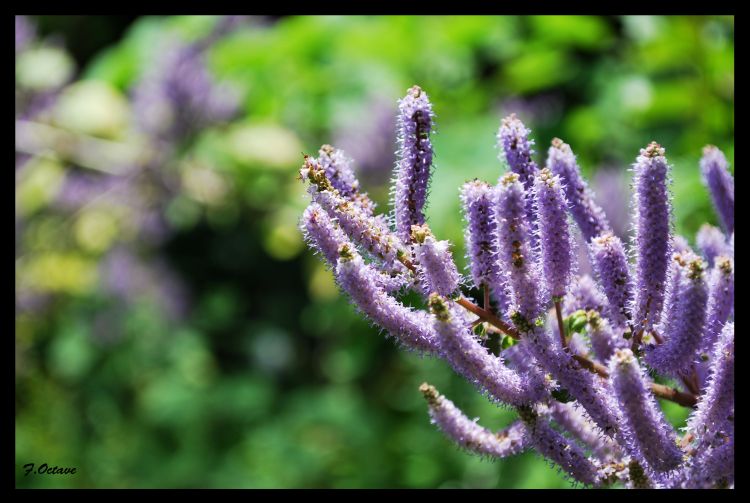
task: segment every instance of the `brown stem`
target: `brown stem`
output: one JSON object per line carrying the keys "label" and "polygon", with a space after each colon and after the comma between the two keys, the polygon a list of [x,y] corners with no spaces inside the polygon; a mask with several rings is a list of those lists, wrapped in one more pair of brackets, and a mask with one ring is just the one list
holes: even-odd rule
{"label": "brown stem", "polygon": [[685,373],[681,373],[680,377],[682,381],[685,386],[692,394],[696,395],[700,394],[697,375],[695,368],[693,367],[690,374]]}
{"label": "brown stem", "polygon": [[[650,386],[652,393],[656,396],[679,404],[686,407],[694,407],[697,403],[697,399],[695,395],[690,393],[686,393],[662,384],[652,383]],[[606,368],[602,365],[579,355],[573,355],[573,358],[581,364],[585,368],[590,371],[595,373],[604,378],[608,378],[609,374]]]}
{"label": "brown stem", "polygon": [[686,407],[694,408],[697,403],[697,397],[693,394],[682,392],[674,388],[662,384],[652,383],[651,388],[652,393],[657,397],[672,401]]}
{"label": "brown stem", "polygon": [[509,336],[515,339],[521,339],[517,331],[492,313],[486,310],[481,308],[466,298],[461,296],[456,302],[460,305],[487,322],[493,325]]}
{"label": "brown stem", "polygon": [[[489,291],[485,286],[485,309],[481,308],[466,298],[462,296],[456,301],[461,306],[480,317],[480,319],[493,325],[507,335],[517,340],[521,337],[515,329],[496,316],[496,315],[486,308],[489,307]],[[406,255],[406,253],[401,253],[397,255],[398,260],[411,271],[416,273],[416,268],[413,263]]]}
{"label": "brown stem", "polygon": [[398,254],[397,255],[397,259],[405,266],[411,271],[416,274],[416,268],[409,258],[406,255],[406,253],[400,253]]}
{"label": "brown stem", "polygon": [[631,350],[635,355],[637,352],[642,338],[643,330],[639,330],[639,331],[633,334],[633,341],[631,346]]}
{"label": "brown stem", "polygon": [[652,335],[657,343],[658,344],[662,344],[664,341],[664,339],[660,336],[656,330],[652,329],[651,332]]}
{"label": "brown stem", "polygon": [[564,324],[562,314],[561,305],[560,301],[555,301],[554,303],[557,320],[560,338],[563,349],[567,351],[567,342],[565,334]]}
{"label": "brown stem", "polygon": [[490,293],[489,289],[486,284],[483,287],[484,298],[483,301],[483,308],[488,311],[490,311],[491,310],[490,305]]}
{"label": "brown stem", "polygon": [[680,444],[683,449],[688,447],[690,443],[694,439],[694,435],[691,433],[687,433],[681,440]]}
{"label": "brown stem", "polygon": [[608,378],[609,376],[607,369],[602,365],[586,358],[580,355],[575,354],[571,356],[582,365],[581,366],[590,371],[599,375],[604,378]]}

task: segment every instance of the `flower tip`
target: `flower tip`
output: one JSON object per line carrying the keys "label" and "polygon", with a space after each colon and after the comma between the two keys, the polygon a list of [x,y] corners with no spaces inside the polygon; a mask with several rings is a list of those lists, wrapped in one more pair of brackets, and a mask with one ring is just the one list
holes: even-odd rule
{"label": "flower tip", "polygon": [[660,144],[653,140],[645,149],[641,149],[641,155],[648,158],[663,157],[665,154],[665,150]]}
{"label": "flower tip", "polygon": [[520,177],[517,173],[513,172],[509,172],[505,174],[500,178],[500,183],[505,187],[509,186],[518,181]]}
{"label": "flower tip", "polygon": [[339,256],[342,261],[350,261],[354,259],[354,252],[351,247],[349,243],[345,243],[339,246],[338,252]]}
{"label": "flower tip", "polygon": [[722,273],[727,274],[731,274],[733,269],[731,257],[720,256],[715,259],[716,266]]}
{"label": "flower tip", "polygon": [[419,98],[423,92],[422,88],[419,86],[415,84],[407,90],[407,95],[408,95],[414,98]]}
{"label": "flower tip", "polygon": [[443,297],[436,293],[430,293],[428,300],[428,305],[432,314],[434,314],[438,320],[442,322],[446,322],[450,320],[450,315],[448,307],[446,301]]}
{"label": "flower tip", "polygon": [[520,121],[517,116],[516,113],[512,113],[502,119],[502,125],[506,127],[510,127],[516,123],[520,122]]}
{"label": "flower tip", "polygon": [[429,226],[426,223],[421,225],[411,225],[411,237],[413,241],[419,244],[423,244],[425,242],[426,238],[432,236]]}
{"label": "flower tip", "polygon": [[550,187],[554,187],[556,182],[559,178],[553,174],[549,168],[545,167],[539,173],[539,177],[541,181]]}
{"label": "flower tip", "polygon": [[436,388],[432,385],[424,381],[419,387],[419,391],[423,393],[426,398],[437,398],[438,392]]}
{"label": "flower tip", "polygon": [[552,147],[561,150],[565,150],[566,146],[567,148],[569,146],[561,139],[556,137],[552,139],[551,144]]}
{"label": "flower tip", "polygon": [[702,150],[703,155],[708,155],[716,151],[718,151],[718,149],[715,145],[709,144],[705,146],[704,146]]}
{"label": "flower tip", "polygon": [[612,358],[612,362],[617,366],[623,366],[628,365],[633,362],[634,356],[632,351],[628,348],[620,348],[616,349]]}
{"label": "flower tip", "polygon": [[705,264],[702,258],[695,256],[687,263],[688,269],[688,278],[694,280],[699,279],[703,276],[703,272],[706,270]]}

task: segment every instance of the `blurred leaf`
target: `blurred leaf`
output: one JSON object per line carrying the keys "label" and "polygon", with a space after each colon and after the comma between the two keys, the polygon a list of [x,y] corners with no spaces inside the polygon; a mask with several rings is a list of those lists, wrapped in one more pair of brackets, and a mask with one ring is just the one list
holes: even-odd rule
{"label": "blurred leaf", "polygon": [[591,49],[602,49],[610,46],[614,40],[605,19],[593,16],[533,16],[529,18],[535,33],[538,38],[556,46],[570,46]]}
{"label": "blurred leaf", "polygon": [[509,91],[516,93],[531,93],[565,83],[574,76],[577,70],[576,63],[563,51],[542,47],[544,48],[530,48],[521,56],[511,61],[507,62],[504,73]]}

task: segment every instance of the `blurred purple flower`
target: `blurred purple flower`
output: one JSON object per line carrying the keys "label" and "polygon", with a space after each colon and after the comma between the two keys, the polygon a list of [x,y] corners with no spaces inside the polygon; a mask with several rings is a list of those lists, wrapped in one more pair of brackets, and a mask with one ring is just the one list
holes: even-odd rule
{"label": "blurred purple flower", "polygon": [[[345,117],[337,127],[334,134],[335,144],[345,151],[356,161],[355,168],[364,182],[370,186],[379,186],[384,184],[390,179],[396,161],[396,157],[393,145],[396,140],[396,122],[394,118],[398,109],[387,99],[381,96],[373,96],[363,108]],[[361,117],[368,117],[364,122]]]}
{"label": "blurred purple flower", "polygon": [[95,173],[70,170],[67,173],[61,189],[58,194],[56,201],[53,203],[55,208],[66,211],[76,211],[88,204],[98,197],[106,196],[109,201],[114,197],[116,198],[119,192],[123,191],[128,187],[125,178],[97,174]]}
{"label": "blurred purple flower", "polygon": [[630,175],[624,168],[608,167],[602,167],[596,171],[593,177],[593,189],[596,195],[596,201],[603,209],[608,219],[613,232],[618,237],[624,242],[627,242],[630,231],[630,214],[629,210],[630,192]]}
{"label": "blurred purple flower", "polygon": [[[72,170],[67,175],[52,207],[58,210],[73,213],[89,205],[93,205],[99,202],[127,208],[126,216],[138,231],[138,238],[143,245],[156,246],[170,235],[171,229],[163,213],[163,205],[168,198],[165,192],[169,189],[162,189],[159,184],[138,175],[117,176]],[[153,193],[161,190],[161,193]]]}
{"label": "blurred purple flower", "polygon": [[559,96],[552,94],[543,94],[532,97],[516,96],[509,97],[505,99],[495,108],[501,116],[507,116],[514,113],[520,117],[523,117],[524,122],[540,125],[556,120],[562,111],[562,102]]}
{"label": "blurred purple flower", "polygon": [[216,82],[206,66],[204,51],[207,47],[205,43],[186,44],[173,39],[163,49],[151,72],[147,73],[133,92],[133,106],[139,128],[144,132],[172,143],[209,125],[230,119],[236,112],[239,106],[238,97],[232,89]]}
{"label": "blurred purple flower", "polygon": [[187,312],[189,301],[186,287],[175,273],[166,263],[160,260],[146,261],[138,257],[133,250],[123,247],[117,247],[109,252],[100,264],[101,284],[104,291],[115,298],[127,303],[132,304],[145,298],[153,300],[166,315],[168,319],[177,320],[183,317]]}
{"label": "blurred purple flower", "polygon": [[15,18],[15,52],[17,53],[22,51],[28,47],[28,46],[34,38],[36,33],[35,26],[29,21],[27,17],[17,15]]}

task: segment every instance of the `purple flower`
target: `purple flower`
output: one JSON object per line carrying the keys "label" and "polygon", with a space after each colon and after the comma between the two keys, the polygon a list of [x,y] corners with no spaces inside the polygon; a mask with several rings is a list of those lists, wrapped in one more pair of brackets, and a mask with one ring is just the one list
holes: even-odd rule
{"label": "purple flower", "polygon": [[[635,263],[633,274],[622,241],[614,235],[584,182],[569,146],[555,139],[545,169],[539,171],[533,161],[528,131],[513,115],[504,121],[498,136],[510,169],[494,189],[477,179],[464,184],[461,191],[468,262],[474,286],[494,296],[501,311],[496,312],[487,297],[480,307],[466,296],[447,241],[438,240],[423,221],[424,194],[409,186],[423,175],[426,188],[430,168],[395,179],[393,193],[408,194],[395,204],[411,228],[406,240],[391,232],[388,220],[364,205],[347,160],[324,150],[318,160],[307,158],[300,177],[309,180],[313,203],[305,212],[301,226],[309,243],[330,261],[338,255],[336,281],[365,315],[411,349],[440,356],[495,403],[515,408],[521,421],[496,434],[469,419],[433,387],[425,384],[420,388],[428,402],[433,423],[461,447],[484,456],[501,458],[531,447],[578,482],[596,487],[621,482],[628,488],[726,487],[734,485],[734,372],[733,276],[734,232],[727,240],[719,230],[703,227],[696,241],[707,259],[698,258],[683,237],[671,235],[669,168],[662,148],[654,142],[641,151],[634,166],[634,232],[631,250]],[[687,435],[680,440],[662,412],[655,397],[697,409],[689,419]],[[419,305],[426,296],[430,312],[405,306],[388,293],[416,291],[422,296],[404,296]],[[665,377],[680,379],[683,390],[649,380],[646,363]],[[575,247],[567,219],[568,208],[581,228],[583,241]],[[564,301],[562,320],[550,311],[552,302]],[[401,101],[402,105],[421,96],[420,90]],[[714,261],[710,275],[703,270],[705,261]],[[573,248],[586,250],[578,254],[574,260]],[[598,285],[587,273],[596,274]]]}
{"label": "purple flower", "polygon": [[672,250],[675,253],[690,252],[694,253],[687,240],[684,236],[678,235],[673,235]]}
{"label": "purple flower", "polygon": [[628,262],[623,245],[619,238],[610,233],[607,233],[591,240],[589,247],[592,265],[597,275],[609,302],[609,315],[612,322],[615,326],[625,326],[629,320],[628,309],[632,302],[632,281],[630,276]]}
{"label": "purple flower", "polygon": [[540,300],[540,283],[537,269],[532,256],[529,241],[530,234],[526,216],[525,204],[526,198],[525,191],[516,173],[510,173],[502,177],[497,188],[496,219],[498,226],[498,253],[501,270],[507,271],[506,280],[511,298],[511,308],[529,324],[541,314],[542,307]]}
{"label": "purple flower", "polygon": [[15,50],[16,54],[26,49],[31,42],[35,37],[35,26],[30,22],[26,16],[21,16],[17,15],[15,18]]}
{"label": "purple flower", "polygon": [[704,271],[705,267],[702,259],[693,254],[687,252],[682,254],[675,254],[674,259],[677,265],[673,269],[668,288],[665,313],[657,330],[665,340],[661,345],[647,348],[646,361],[651,367],[664,374],[675,376],[680,372],[688,369],[700,346],[706,318],[706,307],[708,299],[708,289],[706,284]]}
{"label": "purple flower", "polygon": [[547,419],[530,408],[525,408],[520,411],[521,418],[526,425],[529,441],[541,454],[560,466],[565,472],[569,474],[576,480],[588,485],[595,485],[597,478],[597,467],[586,455],[582,449],[553,428]]}
{"label": "purple flower", "polygon": [[331,220],[327,213],[317,203],[311,203],[307,208],[303,214],[300,227],[309,245],[318,252],[322,254],[329,266],[335,268],[338,258],[338,251],[341,245],[350,242],[345,235]]}
{"label": "purple flower", "polygon": [[696,243],[701,252],[706,259],[709,267],[713,267],[715,257],[721,255],[725,256],[729,254],[729,246],[725,235],[721,230],[708,224],[703,224],[696,235]]}
{"label": "purple flower", "polygon": [[375,204],[367,195],[360,192],[360,185],[351,166],[352,161],[346,156],[344,152],[329,145],[323,145],[319,151],[319,156],[318,160],[332,186],[339,191],[341,196],[358,204],[366,214],[372,215],[375,208]]}
{"label": "purple flower", "polygon": [[433,293],[429,299],[429,304],[435,320],[434,326],[442,353],[457,373],[461,374],[496,401],[516,406],[530,403],[538,399],[521,375],[506,366],[502,358],[490,354],[486,348],[481,345],[473,333],[464,312],[458,309],[457,305]]}
{"label": "purple flower", "polygon": [[340,256],[336,271],[336,276],[342,289],[349,294],[355,306],[374,322],[400,343],[410,349],[425,353],[438,353],[439,343],[432,324],[431,316],[423,311],[413,309],[405,306],[392,297],[381,287],[377,270],[363,261],[361,256],[349,245],[344,245],[339,251]]}
{"label": "purple flower", "polygon": [[716,146],[708,145],[703,150],[703,156],[700,162],[701,169],[704,181],[708,187],[715,207],[725,230],[729,234],[734,231],[734,180],[728,169],[728,163],[723,153]]}
{"label": "purple flower", "polygon": [[468,261],[473,281],[475,287],[480,288],[486,287],[490,288],[499,304],[499,310],[503,312],[507,309],[507,298],[504,279],[501,275],[498,260],[497,224],[495,212],[494,193],[487,183],[477,180],[464,183],[461,190],[461,198],[466,225],[465,238]]}
{"label": "purple flower", "polygon": [[578,277],[574,284],[566,296],[563,306],[563,313],[567,316],[579,310],[587,311],[592,310],[597,312],[603,315],[608,308],[608,302],[591,277],[587,275],[583,275]]}
{"label": "purple flower", "polygon": [[[340,146],[357,160],[356,169],[363,182],[372,186],[380,186],[387,182],[392,173],[396,158],[393,145],[397,137],[395,115],[397,109],[391,101],[381,96],[376,96],[371,98],[363,108],[355,110],[337,125],[335,134],[336,144]],[[362,120],[362,116],[369,118],[366,122]]]}
{"label": "purple flower", "polygon": [[730,322],[725,325],[713,350],[712,357],[712,371],[706,388],[694,412],[688,421],[687,432],[695,437],[695,444],[697,448],[702,449],[708,446],[715,446],[734,433],[734,396],[735,392],[734,381],[734,323]]}
{"label": "purple flower", "polygon": [[622,349],[629,346],[629,341],[624,338],[620,330],[614,331],[610,323],[607,319],[602,317],[596,311],[591,311],[587,313],[589,328],[589,334],[592,348],[599,361],[607,363],[617,349]]}
{"label": "purple flower", "polygon": [[611,385],[617,399],[621,432],[626,440],[631,456],[658,471],[666,471],[676,468],[680,463],[682,456],[676,445],[672,428],[666,421],[650,391],[644,373],[630,349],[621,349],[616,351],[609,364],[610,378]]}
{"label": "purple flower", "polygon": [[438,392],[434,386],[423,383],[420,389],[428,403],[430,415],[433,423],[450,438],[461,447],[478,454],[499,458],[507,457],[524,451],[528,445],[526,434],[526,428],[520,421],[516,421],[506,429],[494,433],[479,425],[476,421],[470,419],[449,400]]}
{"label": "purple flower", "polygon": [[510,171],[517,174],[525,190],[526,197],[525,210],[532,234],[530,236],[530,243],[532,252],[536,249],[536,220],[533,188],[535,179],[538,172],[538,168],[532,157],[535,152],[532,148],[534,141],[528,137],[530,132],[514,113],[502,120],[497,136],[498,144],[502,151],[499,157],[501,161],[506,161]]}
{"label": "purple flower", "polygon": [[715,266],[711,273],[706,321],[706,328],[702,343],[702,349],[708,351],[712,348],[725,323],[729,318],[734,308],[734,261],[727,257],[717,257]]}
{"label": "purple flower", "polygon": [[397,235],[405,242],[409,242],[412,225],[420,225],[425,222],[424,209],[432,167],[433,151],[429,136],[431,131],[434,114],[427,95],[419,86],[413,86],[399,103],[399,113],[398,124],[399,158],[393,194]]}
{"label": "purple flower", "polygon": [[603,209],[596,204],[593,193],[581,176],[580,169],[577,164],[576,159],[569,145],[558,138],[554,138],[548,152],[547,167],[552,173],[559,176],[564,185],[565,195],[570,207],[570,212],[581,231],[586,242],[590,241],[594,237],[610,231],[610,227]]}
{"label": "purple flower", "polygon": [[545,293],[553,299],[563,297],[567,291],[571,278],[574,257],[571,244],[572,240],[567,219],[567,203],[562,189],[560,177],[552,175],[551,171],[546,168],[539,172],[534,187],[538,224],[542,268]]}
{"label": "purple flower", "polygon": [[160,57],[149,72],[136,87],[133,94],[133,105],[139,127],[144,132],[170,142],[180,140],[209,125],[230,119],[238,109],[238,100],[233,90],[223,85],[216,83],[207,68],[203,52],[205,48],[198,44],[187,45],[173,40],[169,45],[160,52]]}
{"label": "purple flower", "polygon": [[614,234],[624,240],[629,235],[631,222],[631,215],[628,207],[630,198],[629,178],[620,166],[599,168],[594,175],[592,186],[597,196],[596,200],[600,204]]}
{"label": "purple flower", "polygon": [[309,179],[311,183],[309,190],[313,200],[321,206],[331,217],[335,219],[343,231],[352,241],[366,249],[370,253],[381,260],[387,265],[396,266],[395,262],[399,254],[408,254],[407,250],[395,234],[393,234],[382,219],[367,214],[360,205],[342,197],[336,189],[332,186],[319,162],[308,157],[300,173],[301,179]]}
{"label": "purple flower", "polygon": [[583,408],[574,402],[565,403],[557,402],[552,402],[549,407],[551,413],[551,417],[555,422],[583,444],[586,448],[591,450],[601,460],[607,460],[619,457],[621,453],[619,446],[612,438],[602,435],[598,428]]}
{"label": "purple flower", "polygon": [[600,377],[583,368],[574,360],[570,354],[561,348],[557,337],[551,337],[551,334],[540,327],[536,327],[525,335],[529,343],[529,350],[536,359],[569,394],[579,402],[603,433],[609,436],[614,436],[617,432],[617,423],[605,381]]}
{"label": "purple flower", "polygon": [[352,160],[346,156],[344,152],[329,145],[323,145],[319,151],[319,156],[318,160],[332,186],[345,198],[352,199],[355,195],[359,193],[359,183],[351,167]]}
{"label": "purple flower", "polygon": [[497,135],[498,143],[502,150],[500,159],[506,161],[511,171],[517,174],[526,191],[531,191],[533,187],[538,168],[532,157],[535,152],[533,151],[534,140],[529,138],[530,130],[519,120],[515,114],[512,114],[502,120],[500,128]]}
{"label": "purple flower", "polygon": [[633,169],[634,173],[636,226],[633,246],[636,254],[634,302],[631,311],[635,334],[648,330],[658,322],[664,299],[664,285],[667,279],[667,272],[671,248],[670,232],[671,228],[671,217],[670,198],[667,186],[669,166],[664,155],[664,150],[657,142],[653,142],[641,150]]}
{"label": "purple flower", "polygon": [[716,258],[716,262],[710,274],[709,281],[709,290],[705,329],[696,359],[695,368],[699,383],[701,388],[708,378],[714,362],[710,358],[714,345],[722,329],[731,316],[734,308],[734,264],[731,258],[721,256]]}
{"label": "purple flower", "polygon": [[426,297],[433,293],[443,296],[451,296],[458,289],[460,277],[450,251],[450,243],[446,241],[436,241],[426,224],[422,226],[412,226],[413,249],[420,283],[423,293]]}
{"label": "purple flower", "polygon": [[693,488],[708,489],[733,487],[735,470],[734,463],[735,452],[734,443],[734,436],[732,435],[719,444],[702,450],[696,453],[695,457],[689,464],[685,475],[679,480],[682,488]]}

